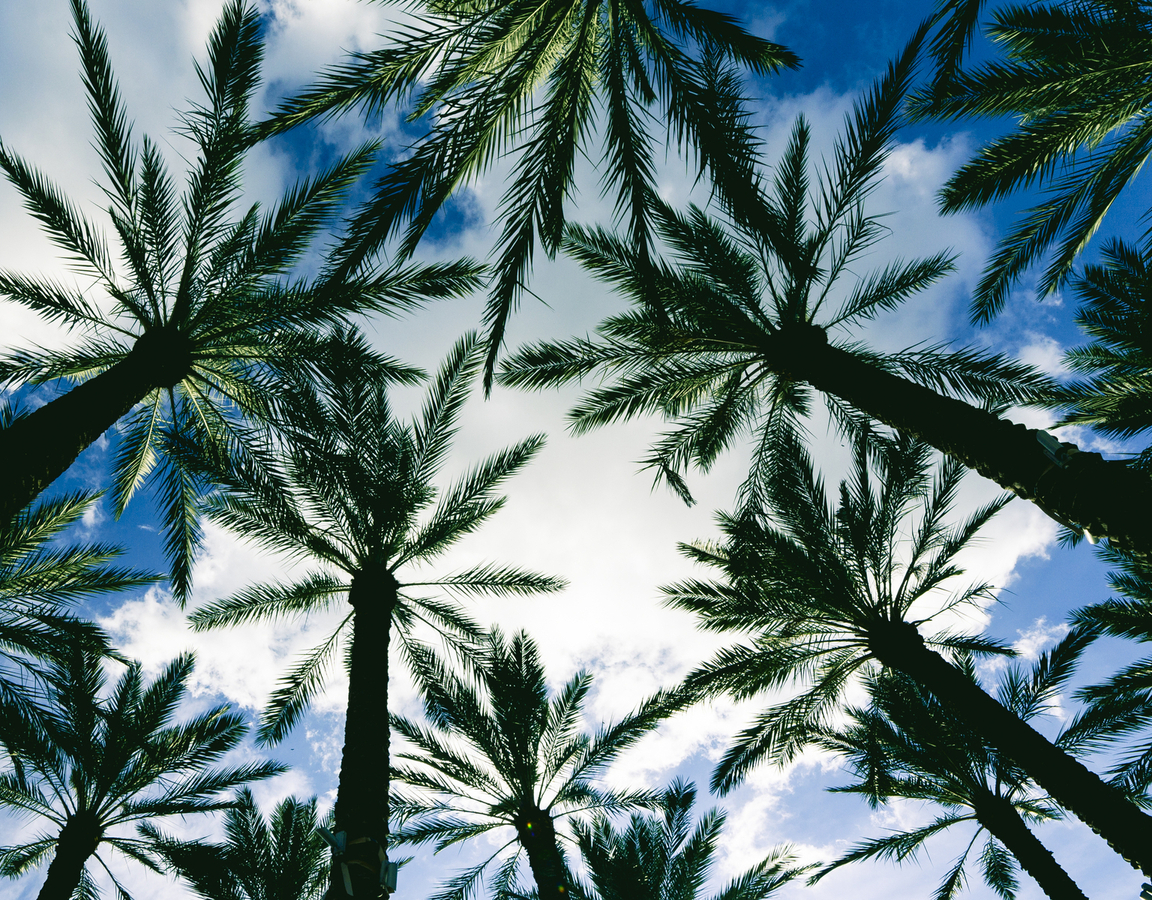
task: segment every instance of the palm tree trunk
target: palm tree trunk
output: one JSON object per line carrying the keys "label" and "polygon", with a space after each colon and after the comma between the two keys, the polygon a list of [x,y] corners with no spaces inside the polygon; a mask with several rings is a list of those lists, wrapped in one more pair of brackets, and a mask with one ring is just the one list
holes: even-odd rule
{"label": "palm tree trunk", "polygon": [[105,371],[73,388],[0,432],[0,471],[4,486],[0,490],[0,522],[6,522],[31,502],[75,461],[78,455],[156,388],[173,385],[185,377],[192,364],[187,340],[164,329],[155,329],[139,339],[125,357]]}
{"label": "palm tree trunk", "polygon": [[398,585],[390,570],[363,570],[352,579],[348,600],[354,609],[352,642],[349,659],[349,690],[344,742],[334,814],[336,831],[345,835],[345,853],[333,855],[329,897],[380,897],[381,872],[386,860],[389,791],[388,656],[392,612],[398,600]]}
{"label": "palm tree trunk", "polygon": [[537,888],[540,899],[566,897],[570,893],[566,870],[557,840],[554,824],[548,812],[536,808],[519,811],[514,820],[520,843],[525,849]]}
{"label": "palm tree trunk", "polygon": [[924,441],[1005,488],[1033,502],[1056,521],[1110,540],[1119,548],[1145,558],[1152,557],[1152,517],[1146,514],[1152,506],[1152,479],[1119,460],[1105,461],[1099,454],[1069,450],[1060,463],[1052,459],[1038,439],[1038,432],[869,365],[846,351],[829,345],[823,329],[791,327],[773,334],[767,355],[775,370],[843,400],[873,418]]}
{"label": "palm tree trunk", "polygon": [[1019,814],[1007,798],[995,795],[990,791],[981,791],[974,796],[974,808],[978,821],[1010,851],[1020,864],[1037,882],[1047,895],[1055,900],[1087,900],[1086,896],[1068,874],[1056,861],[1053,855],[1028,828]]}
{"label": "palm tree trunk", "polygon": [[910,677],[944,703],[952,706],[987,744],[1005,754],[1064,808],[1076,815],[1133,866],[1152,878],[1152,818],[1077,760],[1059,748],[994,699],[957,668],[928,647],[912,622],[883,622],[869,629],[869,647],[876,660]]}
{"label": "palm tree trunk", "polygon": [[49,868],[47,878],[38,895],[38,900],[70,900],[81,879],[86,862],[95,852],[102,836],[102,830],[93,819],[84,818],[79,814],[66,822],[58,838],[55,854]]}

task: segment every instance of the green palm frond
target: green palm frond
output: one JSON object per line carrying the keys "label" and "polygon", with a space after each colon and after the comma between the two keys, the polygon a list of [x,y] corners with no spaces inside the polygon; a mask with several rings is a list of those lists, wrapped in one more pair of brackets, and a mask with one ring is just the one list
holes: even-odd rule
{"label": "green palm frond", "polygon": [[1147,9],[1142,4],[1066,3],[1011,4],[995,10],[986,29],[1000,49],[999,57],[965,70],[960,65],[983,4],[970,2],[942,4],[943,24],[934,44],[939,68],[933,84],[912,99],[912,112],[919,118],[1014,117],[1016,129],[990,142],[954,174],[940,194],[944,210],[953,211],[982,206],[1037,185],[1043,190],[1042,198],[998,246],[973,297],[972,318],[984,322],[997,315],[1012,286],[1029,267],[1048,259],[1039,284],[1041,295],[1054,291],[1068,279],[1075,259],[1100,226],[1109,208],[1127,187],[1152,151],[1152,130],[1146,122],[1148,63],[1142,47],[1150,26]]}
{"label": "green palm frond", "polygon": [[603,124],[602,191],[612,196],[633,240],[646,249],[653,241],[649,198],[654,192],[660,143],[651,132],[662,120],[668,140],[687,154],[699,175],[709,175],[722,199],[729,198],[749,181],[759,148],[748,118],[737,65],[763,76],[798,64],[798,58],[782,47],[747,33],[728,15],[674,0],[618,5],[570,0],[554,6],[518,1],[509,5],[433,3],[420,22],[399,30],[382,49],[356,54],[322,74],[317,84],[283,103],[264,130],[271,133],[359,107],[370,116],[394,101],[409,101],[413,121],[431,113],[433,124],[409,158],[395,162],[377,184],[374,197],[360,209],[337,255],[336,275],[353,273],[393,236],[402,234],[401,253],[410,256],[442,203],[501,158],[511,157],[512,173],[500,206],[501,229],[494,266],[494,286],[485,314],[488,382],[509,316],[521,297],[538,241],[549,256],[558,249],[566,220],[565,199],[572,193],[575,161],[599,123]]}

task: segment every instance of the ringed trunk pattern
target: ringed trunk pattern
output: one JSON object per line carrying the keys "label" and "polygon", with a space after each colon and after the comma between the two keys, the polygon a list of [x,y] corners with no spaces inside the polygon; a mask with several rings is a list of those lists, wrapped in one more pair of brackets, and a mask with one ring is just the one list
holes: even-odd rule
{"label": "ringed trunk pattern", "polygon": [[29,504],[76,460],[78,455],[156,388],[172,386],[184,378],[192,366],[191,350],[187,338],[165,329],[156,329],[139,338],[125,358],[98,375],[78,385],[0,432],[0,471],[4,480],[0,496],[0,521],[7,521]]}
{"label": "ringed trunk pattern", "polygon": [[820,391],[834,395],[881,422],[924,441],[1014,493],[1037,504],[1048,516],[1069,527],[1086,530],[1095,537],[1107,537],[1119,548],[1146,559],[1152,558],[1152,518],[1145,513],[1152,505],[1152,479],[1119,460],[1104,460],[1098,453],[1080,452],[1071,445],[1063,445],[1061,462],[1054,462],[1038,439],[1038,431],[1001,418],[962,401],[950,398],[896,375],[882,372],[839,348],[830,346],[822,328],[791,326],[770,336],[767,357],[773,368]]}
{"label": "ringed trunk pattern", "polygon": [[1072,756],[1059,749],[925,644],[914,623],[888,621],[869,629],[869,646],[876,660],[910,677],[942,701],[954,707],[964,718],[967,725],[990,745],[1009,757],[1057,802],[1078,817],[1133,866],[1152,878],[1152,819]]}
{"label": "ringed trunk pattern", "polygon": [[348,597],[354,611],[352,644],[350,654],[348,706],[337,796],[334,810],[335,830],[346,834],[346,852],[332,857],[330,898],[347,896],[342,863],[346,863],[355,897],[377,897],[381,893],[380,874],[386,858],[389,784],[388,655],[392,612],[398,600],[398,582],[388,569],[362,570],[353,577]]}
{"label": "ringed trunk pattern", "polygon": [[540,899],[568,897],[569,892],[565,867],[558,843],[554,825],[550,813],[534,807],[521,810],[514,819],[519,840],[526,852],[537,888]]}
{"label": "ringed trunk pattern", "polygon": [[1008,799],[985,789],[976,795],[974,809],[979,822],[1007,847],[1020,864],[1037,882],[1047,895],[1055,900],[1089,900],[1068,874],[1056,861],[1053,855],[1028,828],[1019,814]]}
{"label": "ringed trunk pattern", "polygon": [[81,879],[86,861],[95,853],[104,832],[92,814],[79,813],[65,824],[57,840],[56,851],[48,870],[47,878],[38,895],[37,900],[70,900]]}

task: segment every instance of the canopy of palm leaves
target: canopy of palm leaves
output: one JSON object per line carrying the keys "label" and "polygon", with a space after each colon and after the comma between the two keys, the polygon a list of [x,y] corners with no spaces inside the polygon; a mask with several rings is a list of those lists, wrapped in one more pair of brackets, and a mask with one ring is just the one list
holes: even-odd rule
{"label": "canopy of palm leaves", "polygon": [[[714,772],[712,789],[729,790],[757,763],[787,763],[842,707],[844,693],[854,676],[874,669],[883,637],[890,629],[920,629],[956,609],[992,601],[991,584],[981,583],[953,587],[963,573],[954,560],[1006,501],[1004,497],[984,506],[956,527],[947,523],[964,470],[955,462],[945,461],[933,479],[930,448],[902,437],[869,451],[867,441],[858,441],[851,477],[840,485],[838,504],[833,505],[805,450],[794,443],[768,487],[768,508],[744,510],[740,516],[721,516],[725,545],[697,544],[683,547],[688,556],[724,572],[724,582],[689,581],[664,588],[670,604],[695,613],[704,629],[747,633],[751,640],[724,651],[689,676],[688,685],[705,694],[727,693],[742,699],[781,688],[800,687],[801,693],[761,714],[738,738]],[[940,630],[926,645],[947,654],[1009,652],[988,639]]]}
{"label": "canopy of palm leaves", "polygon": [[40,670],[41,661],[58,659],[76,642],[86,643],[94,652],[107,648],[107,640],[101,629],[73,615],[72,607],[78,602],[155,582],[157,577],[145,572],[111,564],[122,550],[106,543],[65,544],[57,540],[63,531],[78,521],[97,502],[99,495],[74,494],[49,498],[21,511],[6,523],[0,522],[0,703],[24,704],[28,698],[26,676]]}
{"label": "canopy of palm leaves", "polygon": [[213,519],[268,548],[319,562],[321,567],[293,582],[259,585],[195,611],[192,625],[200,629],[279,617],[297,617],[312,611],[342,610],[336,628],[283,678],[264,715],[258,736],[264,743],[281,739],[304,712],[344,642],[349,676],[349,699],[335,823],[351,840],[366,835],[383,849],[387,832],[388,772],[387,684],[389,640],[394,626],[407,655],[419,639],[417,627],[422,622],[454,640],[477,635],[479,630],[455,603],[427,595],[431,587],[459,596],[532,594],[560,589],[561,580],[504,565],[482,564],[443,577],[410,570],[432,560],[485,522],[504,504],[496,490],[539,451],[544,438],[537,435],[486,459],[441,492],[434,482],[450,451],[459,415],[481,360],[474,334],[457,342],[432,385],[420,415],[410,424],[394,419],[384,384],[372,375],[381,362],[356,333],[334,335],[311,375],[284,389],[284,445],[257,465],[240,465],[218,476],[224,488],[206,507]]}
{"label": "canopy of palm leaves", "polygon": [[[710,876],[726,817],[722,811],[712,808],[692,829],[692,812],[696,794],[694,786],[677,780],[659,798],[662,815],[633,814],[625,830],[617,831],[606,816],[598,816],[592,824],[576,824],[577,843],[586,864],[591,885],[581,884],[573,895],[583,900],[697,900]],[[785,850],[777,850],[756,866],[733,879],[714,895],[713,900],[763,900],[801,873]]]}
{"label": "canopy of palm leaves", "polygon": [[627,218],[630,239],[641,253],[652,240],[648,204],[666,142],[653,138],[657,126],[726,197],[747,185],[758,145],[749,128],[736,64],[763,76],[800,63],[787,49],[747,33],[729,15],[679,0],[622,3],[588,0],[485,2],[425,0],[397,38],[379,50],[360,53],[325,73],[317,85],[281,105],[270,127],[282,130],[311,118],[358,107],[373,115],[397,99],[411,99],[410,121],[430,117],[433,124],[410,157],[393,165],[376,186],[376,195],[357,216],[340,253],[339,272],[351,272],[407,222],[401,253],[410,254],[442,205],[458,188],[481,175],[497,160],[511,155],[513,170],[499,211],[503,227],[496,252],[495,283],[485,316],[489,332],[486,378],[503,338],[506,321],[523,291],[537,238],[549,255],[558,249],[566,220],[565,199],[575,191],[574,169],[597,127],[603,131],[602,190],[615,193],[617,210]]}
{"label": "canopy of palm leaves", "polygon": [[289,190],[276,207],[263,213],[257,204],[239,212],[242,162],[254,139],[246,111],[257,86],[262,50],[258,13],[242,0],[228,2],[208,42],[208,60],[196,69],[207,100],[183,114],[181,130],[195,150],[185,192],[179,196],[157,145],[148,139],[136,145],[110,64],[104,35],[92,21],[84,0],[72,0],[77,42],[105,180],[106,210],[120,247],[114,253],[102,232],[48,178],[1,143],[0,168],[51,238],[92,288],[81,290],[56,279],[0,271],[0,294],[83,336],[64,350],[10,350],[0,361],[0,379],[37,384],[66,380],[84,383],[0,433],[0,456],[5,480],[0,517],[14,514],[70,465],[80,451],[127,414],[114,463],[114,508],[118,514],[147,476],[155,475],[174,587],[181,597],[188,589],[190,556],[199,538],[193,502],[200,485],[190,471],[165,452],[173,434],[195,441],[206,455],[225,456],[240,436],[243,419],[267,420],[274,400],[268,381],[275,370],[307,357],[315,330],[360,311],[408,309],[426,297],[454,296],[479,286],[476,268],[468,263],[398,268],[337,282],[328,271],[311,280],[291,275],[318,231],[330,223],[348,187],[370,162],[373,147],[363,147]]}
{"label": "canopy of palm leaves", "polygon": [[120,891],[124,891],[98,851],[107,846],[154,870],[159,870],[146,841],[120,833],[121,827],[171,816],[184,816],[227,808],[235,802],[221,793],[285,771],[279,763],[257,762],[240,765],[214,765],[240,743],[247,729],[242,718],[221,705],[184,722],[173,722],[193,667],[193,657],[185,654],[172,662],[151,684],[146,684],[139,664],[131,664],[109,693],[101,655],[75,646],[67,660],[51,664],[47,674],[47,688],[37,716],[26,716],[8,706],[0,708],[0,742],[5,764],[0,780],[0,803],[43,822],[47,829],[21,844],[0,848],[0,874],[17,878],[53,855],[40,899],[96,898],[96,887],[87,865],[93,857]]}
{"label": "canopy of palm leaves", "polygon": [[[952,898],[965,886],[967,862],[983,836],[987,837],[977,854],[982,876],[989,887],[1005,898],[1014,897],[1018,888],[1017,861],[1034,877],[1049,896],[1084,900],[1084,894],[1024,823],[1060,819],[1063,813],[1049,799],[1038,794],[1021,768],[993,750],[945,705],[906,676],[886,670],[868,679],[872,707],[849,709],[850,722],[846,728],[832,728],[818,736],[819,745],[846,756],[859,782],[832,790],[862,794],[873,808],[894,798],[929,802],[945,810],[927,825],[862,842],[816,874],[818,878],[847,863],[870,858],[913,860],[929,838],[967,822],[976,826],[971,837],[934,894],[940,900]],[[1090,631],[1073,631],[1054,649],[1041,655],[1029,672],[1012,665],[999,680],[997,699],[1025,722],[1036,718],[1066,684],[1081,653],[1092,639]],[[967,675],[977,681],[971,656],[959,660]]]}
{"label": "canopy of palm leaves", "polygon": [[991,600],[989,584],[950,588],[962,572],[954,559],[1004,502],[1003,498],[986,505],[955,527],[946,522],[963,471],[955,461],[945,461],[934,480],[930,477],[928,448],[904,437],[880,444],[875,452],[880,484],[873,477],[864,440],[859,443],[851,478],[841,484],[839,502],[833,507],[805,452],[796,445],[768,489],[768,507],[721,520],[729,539],[723,547],[699,546],[685,548],[692,556],[725,572],[725,582],[690,582],[666,588],[671,604],[695,612],[706,630],[743,632],[749,639],[722,652],[687,678],[687,687],[704,695],[725,693],[741,699],[792,688],[800,692],[760,714],[723,757],[713,776],[713,788],[728,790],[761,762],[787,763],[840,708],[852,678],[879,665],[904,673],[961,715],[980,738],[1015,763],[1056,800],[1101,835],[1133,865],[1152,875],[1152,820],[1124,795],[984,692],[946,658],[962,653],[1008,652],[990,639],[949,631],[925,638],[919,630],[948,610]]}
{"label": "canopy of palm leaves", "polygon": [[540,898],[558,896],[557,887],[573,889],[557,825],[589,812],[611,813],[654,803],[649,792],[617,792],[594,783],[619,754],[657,726],[674,709],[674,698],[658,694],[634,713],[589,735],[579,729],[592,679],[586,671],[578,673],[550,697],[536,644],[523,632],[508,641],[496,631],[489,636],[472,678],[453,673],[439,658],[425,654],[418,672],[428,726],[394,715],[391,725],[413,747],[397,754],[393,807],[398,823],[395,841],[416,844],[433,843],[437,851],[506,828],[507,838],[487,859],[449,879],[433,900],[463,900],[478,891],[486,871],[494,898],[518,897],[517,874],[522,851],[527,855]]}
{"label": "canopy of palm leaves", "polygon": [[[1070,424],[1090,424],[1103,433],[1122,438],[1130,438],[1152,429],[1152,319],[1149,305],[1152,294],[1152,274],[1148,247],[1138,248],[1120,241],[1112,241],[1103,249],[1103,264],[1086,266],[1074,283],[1081,305],[1075,321],[1093,342],[1069,351],[1064,359],[1071,369],[1088,377],[1064,386],[1066,416],[1064,422]],[[1139,459],[1141,465],[1148,465],[1150,453],[1146,449]]]}
{"label": "canopy of palm leaves", "polygon": [[[1128,665],[1101,683],[1081,688],[1076,697],[1088,703],[1088,709],[1067,735],[1090,749],[1116,734],[1128,735],[1123,751],[1108,771],[1112,784],[1147,803],[1149,791],[1152,787],[1152,740],[1148,737],[1152,722],[1152,657],[1146,657]],[[1106,552],[1105,556],[1117,566],[1108,579],[1118,595],[1106,601],[1083,608],[1072,615],[1076,626],[1097,633],[1152,643],[1152,569],[1119,554]]]}
{"label": "canopy of palm leaves", "polygon": [[656,261],[625,238],[598,229],[568,228],[566,249],[592,272],[633,299],[634,310],[603,322],[599,338],[539,343],[506,358],[499,379],[503,384],[538,389],[596,376],[610,381],[591,391],[569,415],[577,433],[638,414],[658,414],[678,425],[656,443],[645,463],[686,498],[690,496],[682,474],[692,464],[705,470],[737,440],[750,434],[754,441],[752,473],[745,489],[750,492],[772,467],[782,440],[809,414],[814,388],[824,399],[835,422],[851,432],[872,418],[919,437],[1003,486],[1035,502],[1059,522],[1115,539],[1132,552],[1152,553],[1152,526],[1130,497],[1152,497],[1147,478],[1096,454],[1046,451],[1041,435],[994,415],[988,408],[1052,401],[1054,384],[1027,366],[976,350],[919,347],[882,355],[852,341],[845,332],[899,305],[952,270],[949,254],[891,265],[855,278],[861,256],[885,233],[878,216],[865,214],[864,203],[879,178],[898,124],[898,113],[913,72],[919,37],[853,112],[826,174],[810,178],[808,126],[799,119],[769,191],[751,190],[726,222],[695,208],[682,215],[653,198],[654,222],[670,256]]}
{"label": "canopy of palm leaves", "polygon": [[225,840],[223,844],[181,841],[166,838],[153,826],[147,824],[141,829],[153,842],[153,848],[166,864],[204,900],[319,900],[327,883],[327,845],[317,829],[319,824],[315,798],[305,802],[290,796],[277,804],[269,821],[261,814],[250,791],[244,787],[237,796],[236,804],[227,810],[224,821]]}
{"label": "canopy of palm leaves", "polygon": [[1042,199],[1000,243],[972,299],[972,319],[985,322],[996,315],[1018,277],[1053,250],[1040,282],[1041,293],[1053,292],[1070,275],[1074,261],[1101,224],[1109,208],[1141,169],[1152,149],[1148,83],[1152,73],[1147,44],[1152,23],[1149,5],[1139,0],[1081,0],[1007,5],[995,11],[986,30],[1003,56],[966,71],[956,67],[980,14],[983,0],[940,3],[944,19],[940,76],[911,105],[916,115],[923,118],[1014,117],[1019,127],[986,145],[947,182],[940,195],[945,212],[978,207],[1036,185],[1045,191]]}

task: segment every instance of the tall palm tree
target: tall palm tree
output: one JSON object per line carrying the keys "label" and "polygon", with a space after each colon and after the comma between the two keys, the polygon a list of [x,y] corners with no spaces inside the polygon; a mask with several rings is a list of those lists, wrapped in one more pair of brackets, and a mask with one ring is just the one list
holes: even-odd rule
{"label": "tall palm tree", "polygon": [[[617,831],[607,817],[598,816],[592,824],[576,824],[577,840],[593,890],[582,884],[574,895],[582,900],[694,900],[700,895],[712,867],[726,817],[722,811],[713,808],[692,828],[692,811],[695,799],[695,787],[677,780],[660,797],[661,816],[634,814],[623,831]],[[805,870],[794,866],[787,852],[780,849],[724,886],[713,900],[763,900]]]}
{"label": "tall palm tree", "polygon": [[247,729],[242,717],[220,705],[182,723],[172,723],[194,665],[190,653],[176,659],[150,684],[145,684],[140,665],[131,664],[108,695],[103,697],[107,681],[101,655],[76,645],[66,661],[51,664],[39,715],[31,718],[7,706],[0,708],[0,746],[7,762],[0,777],[0,805],[47,822],[48,830],[22,844],[0,848],[0,875],[19,877],[53,854],[38,900],[68,900],[73,897],[95,898],[95,888],[87,867],[93,856],[120,891],[124,891],[98,853],[105,845],[154,870],[158,869],[145,841],[117,834],[118,826],[223,809],[235,802],[219,795],[245,783],[279,774],[286,768],[272,761],[213,767],[220,759],[242,741]]}
{"label": "tall palm tree", "polygon": [[[1062,818],[1060,809],[1036,792],[1018,766],[988,748],[984,740],[933,695],[908,678],[894,671],[882,671],[869,678],[870,708],[849,710],[850,723],[844,728],[831,728],[817,739],[821,746],[846,756],[858,782],[831,790],[862,794],[873,808],[895,797],[926,802],[944,807],[944,812],[925,826],[862,842],[816,874],[816,879],[847,863],[870,858],[912,859],[931,837],[969,821],[977,826],[963,851],[950,868],[935,895],[940,900],[950,900],[964,887],[967,861],[984,832],[988,835],[978,856],[984,881],[997,893],[1010,900],[1018,888],[1016,860],[1054,900],[1086,900],[1085,895],[1025,823]],[[1034,719],[1068,680],[1083,649],[1093,640],[1088,630],[1073,630],[1052,651],[1042,654],[1028,673],[1013,665],[998,682],[997,699],[1025,722]],[[977,681],[971,655],[958,661],[970,680]]]}
{"label": "tall palm tree", "polygon": [[922,290],[952,269],[948,255],[892,264],[841,287],[862,255],[884,232],[879,218],[865,214],[862,206],[880,174],[911,77],[921,34],[856,108],[836,149],[830,175],[813,183],[809,176],[807,124],[798,120],[770,191],[749,191],[739,216],[722,223],[696,208],[683,215],[653,200],[658,229],[673,258],[656,262],[638,253],[628,240],[599,230],[569,228],[566,249],[595,275],[633,298],[635,310],[604,321],[599,338],[538,343],[507,357],[498,378],[503,384],[539,389],[594,376],[612,379],[589,393],[569,415],[576,432],[640,414],[659,414],[677,424],[656,443],[646,462],[686,497],[683,471],[692,464],[706,470],[742,433],[755,437],[753,484],[770,467],[782,436],[810,409],[812,389],[822,395],[835,421],[853,430],[870,418],[917,437],[1039,506],[1060,523],[1112,540],[1130,552],[1152,555],[1152,521],[1142,513],[1152,501],[1152,484],[1144,474],[998,416],[987,408],[1052,401],[1054,385],[1027,367],[979,351],[916,347],[884,356],[840,335]]}
{"label": "tall palm tree", "polygon": [[145,824],[141,829],[165,864],[205,900],[320,900],[328,881],[328,846],[319,832],[315,798],[305,802],[291,796],[277,804],[269,821],[264,819],[249,789],[245,788],[237,794],[236,803],[225,814],[225,842],[221,844],[167,839],[153,825]]}
{"label": "tall palm tree", "polygon": [[[574,167],[598,128],[603,131],[602,191],[615,194],[617,211],[627,219],[630,240],[645,251],[653,239],[647,200],[657,186],[657,167],[668,142],[687,152],[700,175],[708,173],[722,197],[737,193],[749,180],[758,145],[749,127],[736,63],[762,77],[800,63],[787,49],[749,34],[729,15],[682,0],[619,3],[614,0],[511,1],[424,0],[396,38],[378,50],[359,53],[327,71],[314,86],[282,104],[266,129],[280,132],[317,116],[326,117],[359,107],[371,116],[394,101],[411,101],[409,119],[434,122],[409,157],[392,165],[376,186],[375,196],[357,215],[339,254],[338,273],[352,273],[406,223],[401,255],[410,255],[437,213],[456,190],[484,173],[495,161],[511,154],[516,162],[499,211],[503,227],[496,254],[494,287],[485,314],[488,336],[487,384],[509,317],[524,289],[537,238],[549,256],[558,250],[566,220],[565,199],[575,191]],[[653,125],[664,122],[667,141],[654,140]]]}
{"label": "tall palm tree", "polygon": [[1070,276],[1075,259],[1100,226],[1109,208],[1134,178],[1152,151],[1148,85],[1152,69],[1146,47],[1152,25],[1148,4],[1134,0],[1080,0],[1006,5],[994,11],[986,30],[1002,55],[966,71],[959,64],[981,13],[982,0],[939,3],[943,22],[939,77],[913,100],[912,111],[919,118],[1012,117],[1019,123],[1013,131],[990,142],[954,174],[941,191],[942,208],[948,212],[978,207],[1037,185],[1045,196],[999,244],[973,297],[972,318],[984,322],[996,316],[1017,277],[1055,248],[1041,279],[1040,293],[1052,293]]}
{"label": "tall palm tree", "polygon": [[[492,862],[505,855],[489,881],[495,898],[519,897],[516,875],[522,850],[527,858],[539,898],[560,897],[574,889],[557,826],[594,810],[611,813],[654,803],[654,796],[645,791],[617,792],[593,783],[622,751],[655,728],[675,708],[675,697],[662,693],[644,703],[638,711],[589,735],[579,730],[592,677],[581,670],[550,698],[537,646],[523,631],[507,641],[498,630],[489,635],[475,667],[475,678],[460,677],[433,655],[424,654],[417,673],[429,726],[393,715],[393,728],[414,747],[399,754],[393,777],[402,785],[393,795],[398,824],[396,841],[415,844],[434,843],[436,851],[504,828],[513,832],[486,860],[450,879],[434,900],[464,900],[473,893]],[[516,853],[505,854],[515,843]]]}
{"label": "tall palm tree", "polygon": [[223,490],[207,507],[209,516],[264,546],[321,563],[323,567],[293,582],[258,585],[195,611],[191,623],[200,629],[342,607],[342,617],[335,630],[288,673],[272,698],[257,736],[265,743],[281,739],[301,716],[344,642],[349,681],[345,737],[334,816],[339,846],[334,854],[333,889],[357,896],[376,896],[384,869],[388,821],[389,741],[387,710],[390,635],[394,626],[405,650],[411,654],[420,621],[459,636],[477,636],[479,630],[454,604],[426,596],[432,586],[461,596],[526,594],[560,589],[562,581],[508,566],[485,564],[444,576],[404,572],[433,559],[484,522],[504,504],[495,490],[539,451],[544,439],[536,435],[487,459],[442,492],[433,481],[449,452],[458,416],[480,362],[475,335],[459,340],[441,369],[417,419],[408,425],[393,418],[385,386],[371,376],[372,354],[360,336],[343,333],[328,343],[328,355],[314,366],[315,385],[303,380],[284,395],[286,443],[278,455],[268,455],[263,466],[248,466],[219,474]]}
{"label": "tall palm tree", "polygon": [[0,295],[84,335],[78,343],[58,351],[36,349],[9,351],[0,361],[0,380],[35,383],[82,382],[0,433],[0,519],[10,518],[64,471],[83,449],[119,420],[125,427],[114,462],[114,509],[118,514],[147,476],[156,475],[175,591],[185,596],[198,532],[193,500],[200,486],[191,472],[165,453],[172,433],[195,440],[206,455],[227,455],[244,419],[267,420],[274,398],[268,388],[271,372],[309,356],[312,332],[363,310],[405,310],[426,297],[453,296],[479,286],[476,269],[468,263],[398,268],[338,281],[325,272],[311,280],[290,276],[317,232],[331,221],[348,187],[370,162],[373,148],[364,146],[314,177],[297,183],[268,213],[254,205],[236,216],[243,158],[254,141],[247,109],[257,85],[262,54],[259,14],[242,0],[229,0],[209,40],[207,64],[196,69],[208,100],[182,115],[183,133],[193,141],[195,155],[185,192],[179,196],[155,143],[135,144],[108,57],[105,35],[93,22],[84,0],[72,0],[75,35],[106,182],[104,190],[120,250],[114,254],[101,231],[41,173],[1,143],[0,168],[51,238],[96,290],[82,290],[53,279],[0,270]]}
{"label": "tall palm tree", "polygon": [[687,548],[693,556],[723,571],[724,582],[689,582],[667,588],[669,603],[696,613],[705,629],[745,633],[750,639],[723,651],[688,677],[687,686],[703,695],[726,693],[742,699],[791,685],[801,689],[791,699],[766,709],[737,738],[714,771],[713,787],[727,791],[758,763],[789,761],[842,706],[845,689],[855,676],[880,666],[905,674],[962,718],[977,735],[1100,835],[1131,864],[1152,875],[1152,819],[1134,803],[985,692],[947,658],[958,653],[1007,652],[990,639],[950,631],[926,636],[920,632],[945,610],[991,597],[991,585],[975,584],[944,594],[961,571],[954,559],[1005,501],[989,503],[955,528],[945,522],[963,471],[956,461],[946,461],[933,481],[930,477],[927,447],[902,437],[876,450],[881,483],[875,485],[864,441],[859,443],[851,478],[841,485],[839,503],[832,507],[805,451],[795,444],[768,490],[769,507],[722,520],[728,539],[724,546]]}

